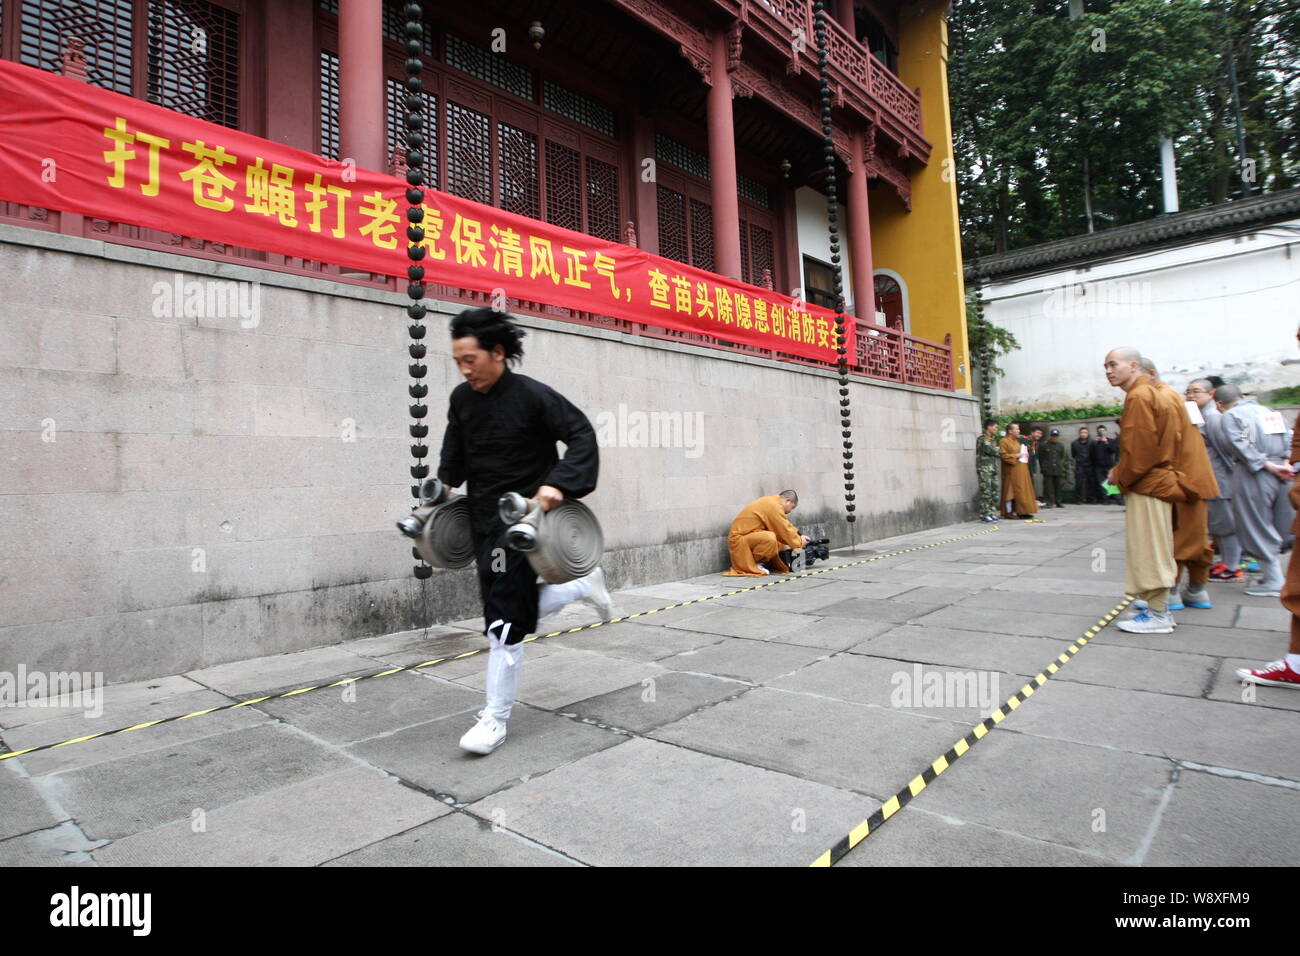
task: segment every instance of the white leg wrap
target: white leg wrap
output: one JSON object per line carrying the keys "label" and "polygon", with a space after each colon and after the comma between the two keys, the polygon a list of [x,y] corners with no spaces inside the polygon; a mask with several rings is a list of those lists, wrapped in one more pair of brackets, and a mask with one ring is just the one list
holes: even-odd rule
{"label": "white leg wrap", "polygon": [[590,585],[585,577],[561,584],[547,584],[539,587],[539,598],[538,617],[539,621],[561,609],[568,604],[586,597],[590,590]]}
{"label": "white leg wrap", "polygon": [[511,625],[499,619],[489,626],[486,636],[489,642],[489,650],[486,679],[486,704],[484,713],[502,722],[509,720],[516,694],[519,673],[521,669],[524,647],[522,642],[512,645],[505,644]]}

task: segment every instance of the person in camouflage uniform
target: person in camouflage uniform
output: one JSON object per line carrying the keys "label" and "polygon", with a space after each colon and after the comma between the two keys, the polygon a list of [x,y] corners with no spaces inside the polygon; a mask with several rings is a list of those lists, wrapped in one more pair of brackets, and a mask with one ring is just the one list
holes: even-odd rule
{"label": "person in camouflage uniform", "polygon": [[976,461],[979,484],[979,513],[982,521],[988,522],[997,521],[999,508],[1001,459],[997,436],[997,424],[994,419],[985,420],[983,433],[976,440]]}

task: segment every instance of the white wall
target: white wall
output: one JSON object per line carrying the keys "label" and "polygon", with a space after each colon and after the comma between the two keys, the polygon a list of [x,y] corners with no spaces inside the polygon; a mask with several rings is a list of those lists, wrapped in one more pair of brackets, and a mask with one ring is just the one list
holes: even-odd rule
{"label": "white wall", "polygon": [[[797,238],[800,257],[801,283],[803,269],[802,256],[806,254],[830,265],[831,258],[826,196],[810,187],[801,187],[795,191],[797,219]],[[851,255],[847,229],[847,214],[842,211],[838,218],[842,275],[846,300],[850,314],[857,314],[850,266]],[[780,290],[788,294],[792,290]]]}
{"label": "white wall", "polygon": [[[1038,276],[986,283],[983,290],[989,320],[1015,334],[1022,348],[997,360],[1006,373],[995,389],[997,404],[1004,411],[1119,402],[1123,393],[1107,385],[1100,366],[1109,349],[1128,344],[1152,358],[1166,380],[1178,388],[1194,377],[1212,373],[1256,391],[1300,384],[1300,354],[1295,337],[1300,318],[1300,234],[1275,225],[1243,237],[1217,239],[1157,252],[1144,253],[1087,268],[1069,268]],[[1285,225],[1300,227],[1300,219]]]}

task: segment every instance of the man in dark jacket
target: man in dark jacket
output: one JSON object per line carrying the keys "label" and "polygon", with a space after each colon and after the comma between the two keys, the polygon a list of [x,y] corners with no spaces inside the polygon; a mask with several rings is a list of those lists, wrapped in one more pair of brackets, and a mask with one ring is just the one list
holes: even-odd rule
{"label": "man in dark jacket", "polygon": [[1097,429],[1097,438],[1092,444],[1090,451],[1096,489],[1098,494],[1098,502],[1120,504],[1117,496],[1109,495],[1100,486],[1105,480],[1110,470],[1117,462],[1119,453],[1117,441],[1108,435],[1106,426],[1100,424]]}
{"label": "man in dark jacket", "polygon": [[1065,467],[1066,447],[1061,443],[1059,429],[1051,428],[1048,440],[1038,446],[1038,462],[1043,476],[1044,496],[1047,505],[1062,508],[1060,500],[1061,479]]}
{"label": "man in dark jacket", "polygon": [[1091,503],[1096,500],[1095,476],[1092,464],[1090,432],[1085,426],[1078,430],[1078,437],[1071,444],[1070,452],[1075,464],[1075,477],[1076,501],[1081,504]]}
{"label": "man in dark jacket", "polygon": [[[536,500],[547,511],[568,497],[580,498],[595,490],[599,468],[597,440],[589,420],[578,408],[549,386],[511,371],[508,365],[522,358],[521,332],[504,313],[481,307],[460,313],[451,323],[452,356],[465,381],[452,390],[437,476],[451,489],[468,481],[468,500],[489,651],[486,684],[486,705],[477,724],[460,739],[462,749],[487,755],[503,742],[516,691],[525,637],[535,630],[538,620],[572,601],[586,599],[595,605],[607,621],[612,615],[612,605],[599,568],[586,577],[558,585],[541,585],[525,554],[506,546],[505,527],[498,514],[498,498],[511,491]],[[557,440],[567,445],[563,460],[556,453]]]}

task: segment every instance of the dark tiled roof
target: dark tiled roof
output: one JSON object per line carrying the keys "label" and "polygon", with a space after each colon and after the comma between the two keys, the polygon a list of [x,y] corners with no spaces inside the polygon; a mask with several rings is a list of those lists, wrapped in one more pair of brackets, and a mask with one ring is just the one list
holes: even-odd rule
{"label": "dark tiled roof", "polygon": [[1132,251],[1154,247],[1179,245],[1218,234],[1240,231],[1243,227],[1260,226],[1300,216],[1300,187],[1187,211],[1163,215],[1153,219],[974,259],[965,264],[964,273],[967,281],[1037,271],[1071,264],[1116,258]]}

